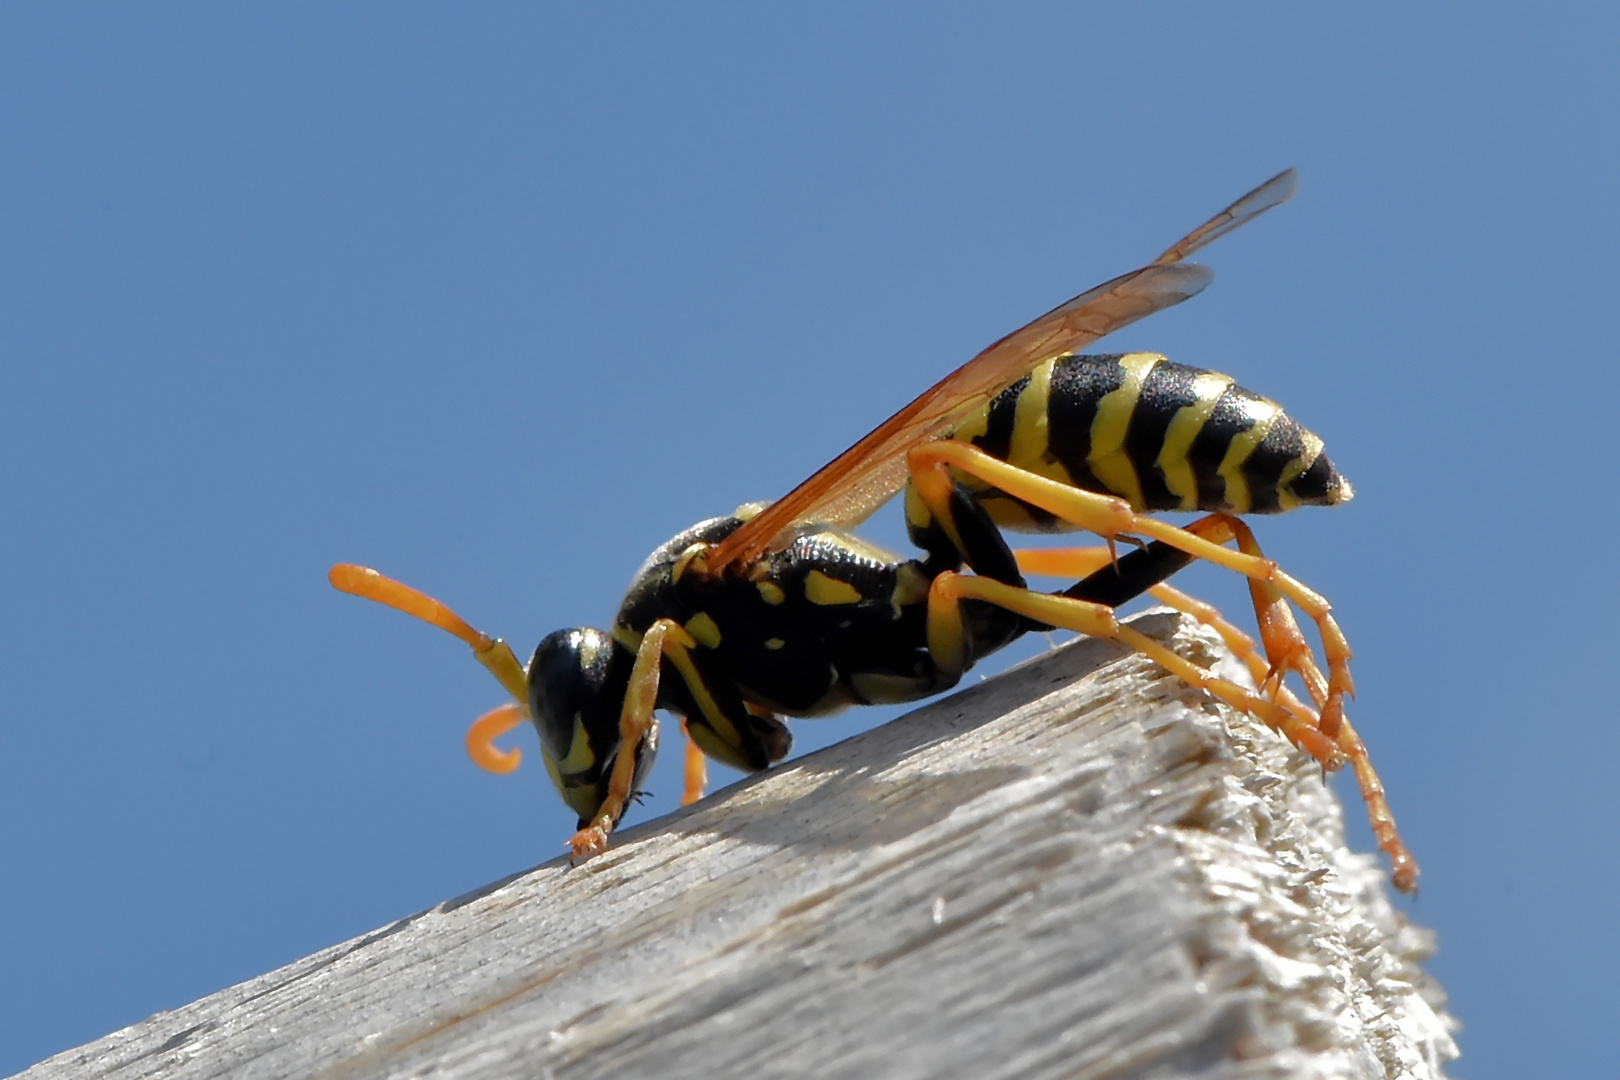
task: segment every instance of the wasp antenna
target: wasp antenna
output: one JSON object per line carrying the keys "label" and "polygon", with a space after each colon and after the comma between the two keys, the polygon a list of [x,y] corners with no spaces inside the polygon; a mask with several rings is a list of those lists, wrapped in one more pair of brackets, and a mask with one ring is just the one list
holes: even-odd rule
{"label": "wasp antenna", "polygon": [[478,717],[469,728],[465,742],[468,755],[476,765],[492,773],[505,774],[516,770],[521,762],[522,752],[519,748],[504,750],[494,745],[494,740],[515,728],[527,718],[525,709],[517,703],[506,703]]}
{"label": "wasp antenna", "polygon": [[472,648],[475,656],[520,705],[527,701],[527,682],[524,669],[505,642],[477,631],[447,606],[419,591],[368,567],[341,563],[333,566],[328,575],[330,584],[337,590],[382,604],[428,623],[456,637]]}

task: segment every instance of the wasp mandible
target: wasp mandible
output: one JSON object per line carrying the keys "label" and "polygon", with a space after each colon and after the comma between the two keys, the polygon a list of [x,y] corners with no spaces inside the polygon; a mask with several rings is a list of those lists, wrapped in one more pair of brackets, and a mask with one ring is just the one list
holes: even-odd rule
{"label": "wasp mandible", "polygon": [[[1083,355],[1077,350],[1130,323],[1198,294],[1213,275],[1187,257],[1294,195],[1297,174],[1289,169],[1250,192],[1142,267],[1082,293],[984,349],[782,498],[699,523],[657,548],[636,574],[609,632],[581,627],[549,634],[523,666],[504,642],[483,635],[435,600],[366,568],[341,563],[329,574],[333,586],[423,619],[462,638],[514,699],[475,722],[467,740],[474,761],[497,772],[517,766],[517,751],[498,751],[491,740],[528,718],[537,728],[545,769],[580,823],[568,845],[575,860],[602,851],[649,769],[658,744],[657,709],[679,715],[688,736],[688,800],[702,791],[701,754],[748,772],[785,758],[792,741],[782,716],[820,716],[849,705],[912,701],[948,690],[977,661],[1028,631],[1060,628],[1122,642],[1193,685],[1266,722],[1329,769],[1351,764],[1397,888],[1414,891],[1418,866],[1402,842],[1365,746],[1344,714],[1351,651],[1324,598],[1267,560],[1241,516],[1347,502],[1354,494],[1315,436],[1273,403],[1221,374],[1176,364],[1156,354]],[[1145,591],[1216,628],[1250,668],[1259,692],[1215,676],[1116,620],[1114,608]],[[1216,611],[1163,583],[1195,558],[1221,565],[1248,578],[1263,652]],[[906,560],[875,548],[847,531],[903,489],[907,533],[924,555]],[[1012,550],[1001,531],[1088,531],[1107,542],[1099,548]],[[1029,589],[1025,573],[1080,579],[1053,594]],[[1315,624],[1322,642],[1322,665],[1298,627],[1296,608]],[[1183,528],[1150,515],[1170,509],[1205,513]],[[1290,673],[1302,679],[1308,702],[1283,684]]]}

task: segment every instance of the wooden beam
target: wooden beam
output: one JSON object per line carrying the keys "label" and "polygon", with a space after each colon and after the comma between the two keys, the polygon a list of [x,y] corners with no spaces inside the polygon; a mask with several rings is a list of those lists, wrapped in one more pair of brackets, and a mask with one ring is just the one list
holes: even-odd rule
{"label": "wooden beam", "polygon": [[[1379,865],[1344,848],[1340,809],[1314,766],[1271,732],[1109,644],[1083,639],[858,737],[726,789],[696,806],[623,833],[605,854],[573,870],[559,859],[39,1064],[24,1078],[489,1077],[1053,1077],[1437,1077],[1455,1050],[1439,989],[1420,969],[1433,941],[1388,906]],[[1152,612],[1133,624],[1201,664],[1236,668],[1212,634],[1172,613]]]}

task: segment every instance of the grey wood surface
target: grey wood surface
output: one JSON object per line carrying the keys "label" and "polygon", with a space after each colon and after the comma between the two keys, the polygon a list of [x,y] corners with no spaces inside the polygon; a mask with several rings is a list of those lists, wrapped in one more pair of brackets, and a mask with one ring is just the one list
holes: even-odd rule
{"label": "grey wood surface", "polygon": [[[48,1060],[19,1075],[35,1080],[64,1077],[557,1077],[1436,1077],[1455,1052],[1440,990],[1420,969],[1432,941],[1388,906],[1379,865],[1344,849],[1339,808],[1313,765],[1273,734],[1113,646],[1084,639],[874,730],[620,835],[607,853],[574,869],[557,860]],[[1135,624],[1198,662],[1236,668],[1211,634],[1173,614],[1153,612]]]}

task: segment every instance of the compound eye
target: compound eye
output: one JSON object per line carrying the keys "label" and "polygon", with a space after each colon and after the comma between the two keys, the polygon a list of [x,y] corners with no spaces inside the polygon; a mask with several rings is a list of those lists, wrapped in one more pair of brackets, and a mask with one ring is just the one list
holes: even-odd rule
{"label": "compound eye", "polygon": [[547,636],[537,647],[527,671],[529,705],[544,748],[566,772],[583,773],[610,753],[617,735],[617,722],[622,703],[622,688],[618,694],[612,693],[614,645],[610,635],[588,628],[561,630]]}

